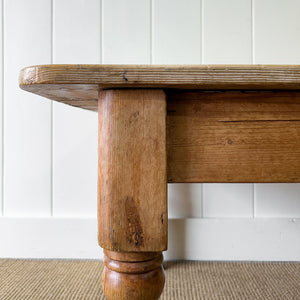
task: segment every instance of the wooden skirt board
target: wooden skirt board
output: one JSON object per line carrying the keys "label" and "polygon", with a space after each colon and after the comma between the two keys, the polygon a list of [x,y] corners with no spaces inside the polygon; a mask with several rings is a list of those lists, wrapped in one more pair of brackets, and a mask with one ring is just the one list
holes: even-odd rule
{"label": "wooden skirt board", "polygon": [[209,92],[201,91],[167,91],[167,150],[168,182],[300,182],[300,92],[296,91],[275,92],[271,91],[215,91]]}

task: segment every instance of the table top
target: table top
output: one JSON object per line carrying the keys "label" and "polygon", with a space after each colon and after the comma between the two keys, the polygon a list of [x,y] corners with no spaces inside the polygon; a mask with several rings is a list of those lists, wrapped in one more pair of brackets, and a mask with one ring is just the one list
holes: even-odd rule
{"label": "table top", "polygon": [[80,64],[74,65],[53,64],[51,65],[40,65],[27,67],[21,70],[19,78],[19,84],[22,89],[56,101],[90,110],[97,111],[97,107],[98,91],[102,89],[125,88],[152,88],[175,89],[204,90],[300,90],[300,65],[88,65]]}

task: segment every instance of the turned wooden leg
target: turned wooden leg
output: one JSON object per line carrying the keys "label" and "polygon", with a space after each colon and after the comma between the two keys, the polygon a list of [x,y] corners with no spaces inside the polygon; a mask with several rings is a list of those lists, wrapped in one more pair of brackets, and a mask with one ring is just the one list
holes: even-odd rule
{"label": "turned wooden leg", "polygon": [[165,280],[164,271],[162,265],[163,258],[161,252],[129,253],[125,253],[105,251],[104,262],[105,266],[102,278],[103,289],[107,299],[158,299],[163,289]]}
{"label": "turned wooden leg", "polygon": [[102,283],[104,292],[108,300],[138,299],[155,300],[159,298],[164,285],[164,274],[162,264],[162,253],[167,247],[167,190],[166,167],[166,101],[164,92],[160,90],[107,90],[99,92],[99,151],[98,186],[98,237],[100,246],[105,249],[104,268]]}

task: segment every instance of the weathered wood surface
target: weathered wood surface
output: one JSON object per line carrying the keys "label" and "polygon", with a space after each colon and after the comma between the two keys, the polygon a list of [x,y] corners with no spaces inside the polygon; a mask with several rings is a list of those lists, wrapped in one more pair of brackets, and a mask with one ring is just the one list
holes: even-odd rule
{"label": "weathered wood surface", "polygon": [[201,92],[169,91],[167,95],[168,102],[167,133],[167,144],[168,182],[300,182],[300,92],[296,91],[284,92],[241,92],[237,91],[217,92]]}
{"label": "weathered wood surface", "polygon": [[19,82],[21,88],[27,91],[35,93],[50,99],[86,109],[97,111],[97,107],[98,91],[102,89],[121,88],[148,88],[181,89],[196,89],[205,90],[209,89],[228,90],[281,89],[300,89],[300,65],[41,65],[24,68],[20,73]]}
{"label": "weathered wood surface", "polygon": [[99,92],[99,151],[98,186],[98,203],[99,245],[105,249],[120,252],[145,252],[162,251],[167,248],[167,191],[166,168],[166,101],[164,92],[160,90],[110,90]]}

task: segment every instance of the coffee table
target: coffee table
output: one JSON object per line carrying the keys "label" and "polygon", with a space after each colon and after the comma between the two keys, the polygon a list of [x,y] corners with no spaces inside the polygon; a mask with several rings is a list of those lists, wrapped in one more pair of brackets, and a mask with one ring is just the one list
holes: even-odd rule
{"label": "coffee table", "polygon": [[22,89],[50,99],[97,112],[99,117],[98,196],[98,238],[100,246],[104,248],[104,270],[102,278],[102,286],[107,299],[158,299],[164,287],[164,276],[162,251],[167,250],[167,183],[216,182],[300,182],[300,66],[290,65],[41,65],[28,67],[21,70],[19,83]]}

